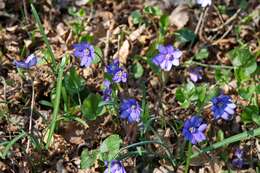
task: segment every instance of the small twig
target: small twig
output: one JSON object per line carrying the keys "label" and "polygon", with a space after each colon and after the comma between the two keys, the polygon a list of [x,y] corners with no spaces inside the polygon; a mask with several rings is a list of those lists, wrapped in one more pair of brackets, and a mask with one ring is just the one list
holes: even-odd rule
{"label": "small twig", "polygon": [[205,41],[205,38],[203,36],[203,29],[205,25],[205,19],[207,15],[209,8],[208,6],[205,10],[205,11],[201,25],[201,27],[199,29],[199,36],[201,40]]}
{"label": "small twig", "polygon": [[220,41],[221,40],[225,38],[229,33],[231,30],[232,32],[233,26],[232,24],[231,26],[229,26],[227,31],[221,36],[221,38],[213,42],[212,45],[215,45],[219,43]]}
{"label": "small twig", "polygon": [[236,20],[236,18],[240,12],[241,10],[242,9],[238,9],[234,15],[229,18],[226,22],[219,26],[215,28],[208,29],[205,31],[214,32],[215,32],[223,28],[233,21],[235,18]]}
{"label": "small twig", "polygon": [[3,76],[2,78],[1,76],[2,82],[2,83],[4,87],[3,90],[4,88],[4,94],[3,92],[4,96],[4,100],[6,104],[7,103],[6,96],[6,85],[7,87],[6,81]]}
{"label": "small twig", "polygon": [[[198,33],[201,23],[204,17],[205,9],[203,12],[202,10],[202,14],[201,12],[199,20],[196,26],[195,33],[196,35]],[[207,6],[207,8],[208,8],[208,7]]]}
{"label": "small twig", "polygon": [[27,25],[29,22],[28,18],[27,5],[26,0],[23,0],[23,5],[25,18]]}
{"label": "small twig", "polygon": [[32,117],[33,113],[34,101],[35,95],[34,97],[35,93],[34,88],[34,83],[32,79],[32,97],[30,111],[29,127],[29,133],[27,145],[26,150],[27,155],[29,153],[30,141],[30,137],[29,137],[32,133]]}
{"label": "small twig", "polygon": [[213,6],[214,8],[217,12],[217,14],[222,24],[224,24],[225,23],[223,18],[222,15],[221,15],[219,10],[216,5]]}
{"label": "small twig", "polygon": [[195,64],[203,67],[218,68],[233,69],[235,68],[233,66],[219,65],[215,65],[205,64],[194,61],[192,61],[191,64]]}
{"label": "small twig", "polygon": [[105,46],[104,53],[104,64],[107,65],[108,63],[108,59],[109,45],[110,35],[111,29],[110,27],[107,31],[106,36]]}

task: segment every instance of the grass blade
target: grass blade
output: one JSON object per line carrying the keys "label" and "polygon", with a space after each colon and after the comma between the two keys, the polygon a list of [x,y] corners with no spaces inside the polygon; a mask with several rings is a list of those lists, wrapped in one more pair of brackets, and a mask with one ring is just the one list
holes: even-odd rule
{"label": "grass blade", "polygon": [[9,142],[5,148],[2,154],[1,155],[2,159],[5,159],[6,156],[11,147],[19,140],[25,136],[26,136],[26,134],[24,131],[21,133]]}
{"label": "grass blade", "polygon": [[260,135],[260,128],[259,128],[252,130],[243,132],[238,134],[225,139],[222,141],[215,143],[208,147],[204,148],[197,152],[193,153],[194,154],[190,157],[193,158],[194,158],[198,156],[203,153],[214,150],[215,149],[219,148],[225,145],[226,145],[239,141],[248,139],[253,137],[258,136]]}
{"label": "grass blade", "polygon": [[59,69],[58,75],[56,88],[56,92],[54,104],[54,109],[53,111],[51,124],[50,124],[48,133],[47,142],[45,147],[46,147],[47,150],[49,146],[51,142],[51,141],[55,128],[58,114],[59,110],[60,101],[61,95],[62,83],[63,73],[66,61],[66,57],[65,55],[62,59]]}
{"label": "grass blade", "polygon": [[41,22],[38,14],[33,4],[31,4],[31,6],[32,12],[38,26],[43,40],[46,45],[47,49],[48,52],[51,58],[52,68],[52,69],[55,73],[56,75],[56,66],[57,66],[54,54],[52,50],[49,42],[45,33],[43,26]]}

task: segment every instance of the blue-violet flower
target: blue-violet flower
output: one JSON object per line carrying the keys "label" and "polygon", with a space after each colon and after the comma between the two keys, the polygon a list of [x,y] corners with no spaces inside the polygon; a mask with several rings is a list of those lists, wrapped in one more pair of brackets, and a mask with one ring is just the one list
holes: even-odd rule
{"label": "blue-violet flower", "polygon": [[94,47],[88,43],[86,42],[81,42],[83,43],[75,44],[73,45],[74,51],[74,56],[80,59],[81,63],[80,61],[80,66],[83,67],[89,67],[94,59],[95,55],[94,51]]}
{"label": "blue-violet flower", "polygon": [[110,89],[110,84],[111,84],[109,80],[104,80],[103,85],[103,100],[105,101],[109,101],[111,97],[112,91],[111,87]]}
{"label": "blue-violet flower", "polygon": [[123,119],[127,119],[129,123],[135,122],[139,122],[140,121],[141,109],[140,105],[138,103],[135,99],[124,99],[121,104],[120,107],[120,118]]}
{"label": "blue-violet flower", "polygon": [[117,59],[115,59],[110,65],[106,67],[106,72],[111,75],[112,75],[112,80],[117,83],[124,82],[128,81],[127,80],[127,76],[128,77],[127,73],[125,69],[119,66],[119,60]]}
{"label": "blue-violet flower", "polygon": [[28,56],[25,61],[16,61],[15,59],[14,64],[14,66],[15,64],[17,68],[21,68],[28,69],[36,65],[37,63],[37,57],[33,54],[32,54]]}
{"label": "blue-violet flower", "polygon": [[178,66],[179,64],[179,60],[182,55],[182,52],[180,50],[176,49],[171,45],[163,46],[164,45],[160,45],[158,46],[159,54],[155,56],[152,60],[152,62],[158,66],[160,66],[160,68],[166,71],[170,71],[172,66],[173,65]]}
{"label": "blue-violet flower", "polygon": [[244,151],[240,149],[236,149],[235,153],[235,157],[232,161],[233,166],[234,166],[241,169],[243,167],[244,163],[243,156],[244,158]]}
{"label": "blue-violet flower", "polygon": [[193,82],[197,82],[197,81],[202,79],[201,70],[203,70],[199,67],[189,70],[189,74],[190,78]]}
{"label": "blue-violet flower", "polygon": [[217,119],[222,118],[226,120],[231,120],[233,117],[233,115],[235,112],[236,105],[232,102],[231,97],[226,95],[221,94],[220,96],[216,97],[211,100],[212,104],[211,110],[212,110],[215,119]]}
{"label": "blue-violet flower", "polygon": [[196,144],[205,140],[206,140],[206,138],[203,132],[204,132],[207,127],[207,124],[203,123],[203,121],[201,117],[197,116],[192,116],[191,118],[185,121],[184,125],[183,130],[182,132],[186,140],[190,141],[192,144]]}
{"label": "blue-violet flower", "polygon": [[126,173],[125,167],[124,169],[122,162],[121,161],[113,160],[112,160],[110,164],[110,166],[108,162],[105,162],[107,168],[106,169],[104,172],[105,173]]}

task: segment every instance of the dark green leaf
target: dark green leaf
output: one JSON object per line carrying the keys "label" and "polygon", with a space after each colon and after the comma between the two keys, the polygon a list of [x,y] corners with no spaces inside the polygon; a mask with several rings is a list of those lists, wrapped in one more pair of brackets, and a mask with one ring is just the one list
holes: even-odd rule
{"label": "dark green leaf", "polygon": [[94,41],[94,36],[87,34],[85,34],[81,36],[80,35],[79,42],[89,42],[90,43]]}
{"label": "dark green leaf", "polygon": [[84,101],[81,108],[83,115],[86,116],[87,119],[92,120],[94,120],[98,117],[96,116],[100,116],[100,115],[103,111],[103,107],[99,107],[99,104],[102,100],[101,96],[99,94],[95,94],[91,93],[89,95]]}
{"label": "dark green leaf", "polygon": [[69,94],[73,94],[77,93],[83,89],[85,85],[85,82],[83,78],[77,74],[76,70],[74,69],[76,68],[71,68],[69,72],[69,73],[66,74],[64,78],[64,85]]}
{"label": "dark green leaf", "polygon": [[160,18],[159,27],[160,25],[160,32],[163,36],[164,35],[168,28],[170,23],[169,20],[169,16],[167,15],[162,15]]}
{"label": "dark green leaf", "polygon": [[179,42],[183,43],[194,42],[196,38],[196,36],[194,32],[189,29],[185,28],[179,30],[175,33],[176,37],[176,40]]}

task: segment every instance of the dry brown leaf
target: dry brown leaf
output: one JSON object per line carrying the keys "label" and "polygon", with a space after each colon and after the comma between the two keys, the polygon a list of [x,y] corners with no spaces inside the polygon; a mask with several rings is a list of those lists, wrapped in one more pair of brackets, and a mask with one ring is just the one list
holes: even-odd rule
{"label": "dry brown leaf", "polygon": [[182,4],[178,6],[174,9],[169,17],[170,23],[172,25],[174,25],[179,29],[183,28],[188,22],[189,20],[189,7],[187,5],[183,4]]}
{"label": "dry brown leaf", "polygon": [[142,34],[145,29],[145,25],[143,25],[136,30],[130,34],[129,39],[130,41],[134,41]]}
{"label": "dry brown leaf", "polygon": [[26,48],[30,48],[29,47],[32,43],[32,41],[28,39],[25,39],[24,42]]}
{"label": "dry brown leaf", "polygon": [[3,0],[0,0],[0,9],[4,9],[5,7],[5,2],[4,4]]}
{"label": "dry brown leaf", "polygon": [[129,40],[125,40],[122,45],[118,52],[119,60],[121,63],[125,64],[127,60],[127,58],[129,54],[130,45],[128,41]]}

